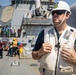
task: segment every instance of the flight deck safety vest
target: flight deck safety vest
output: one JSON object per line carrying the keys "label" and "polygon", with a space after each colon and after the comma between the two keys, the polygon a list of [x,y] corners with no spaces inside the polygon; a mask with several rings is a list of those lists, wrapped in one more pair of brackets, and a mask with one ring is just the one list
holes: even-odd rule
{"label": "flight deck safety vest", "polygon": [[73,28],[67,25],[66,29],[65,29],[59,39],[58,38],[57,33],[53,26],[51,27],[46,28],[44,31],[44,42],[46,43],[50,43],[52,46],[52,52],[51,53],[47,53],[40,58],[39,63],[40,61],[40,66],[41,68],[45,68],[45,75],[55,75],[56,72],[56,75],[76,75],[76,65],[69,63],[63,60],[61,55],[61,51],[63,47],[70,48],[66,50],[74,50],[74,42],[76,38],[76,30]]}
{"label": "flight deck safety vest", "polygon": [[17,41],[15,41],[17,40],[13,41],[12,47],[17,47]]}

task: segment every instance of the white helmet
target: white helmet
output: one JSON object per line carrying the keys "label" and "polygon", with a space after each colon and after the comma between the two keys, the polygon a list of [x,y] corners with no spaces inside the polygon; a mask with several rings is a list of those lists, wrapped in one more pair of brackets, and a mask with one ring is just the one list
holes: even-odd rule
{"label": "white helmet", "polygon": [[55,3],[54,8],[52,11],[59,10],[65,10],[71,13],[70,8],[70,7],[66,2],[62,1],[57,1],[59,2]]}
{"label": "white helmet", "polygon": [[12,43],[12,40],[10,38],[9,42]]}

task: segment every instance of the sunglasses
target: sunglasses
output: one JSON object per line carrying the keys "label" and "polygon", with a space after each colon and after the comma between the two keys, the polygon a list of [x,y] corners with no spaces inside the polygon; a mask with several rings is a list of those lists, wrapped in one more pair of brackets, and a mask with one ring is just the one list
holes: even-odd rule
{"label": "sunglasses", "polygon": [[52,11],[52,15],[56,14],[59,15],[66,13],[65,12],[65,10],[55,10],[57,11]]}

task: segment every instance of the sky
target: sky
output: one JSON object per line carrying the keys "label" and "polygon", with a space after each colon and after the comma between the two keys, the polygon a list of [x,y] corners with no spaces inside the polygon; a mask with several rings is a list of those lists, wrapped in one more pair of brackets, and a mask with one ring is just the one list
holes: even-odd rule
{"label": "sky", "polygon": [[0,0],[0,5],[4,6],[9,5],[11,4],[11,0]]}
{"label": "sky", "polygon": [[[11,4],[11,0],[0,0],[0,5],[4,6],[9,5]],[[76,4],[76,0],[63,0],[66,2],[70,5],[74,4],[75,2]],[[53,1],[57,1],[59,0],[55,0]]]}

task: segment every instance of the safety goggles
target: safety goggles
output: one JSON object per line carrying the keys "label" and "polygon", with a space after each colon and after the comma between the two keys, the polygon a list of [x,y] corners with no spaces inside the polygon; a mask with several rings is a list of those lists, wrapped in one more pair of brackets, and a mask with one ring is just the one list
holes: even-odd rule
{"label": "safety goggles", "polygon": [[52,16],[55,14],[59,15],[64,14],[66,10],[55,10],[57,11],[52,11]]}

